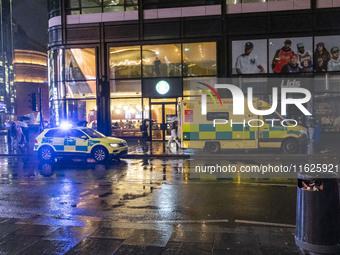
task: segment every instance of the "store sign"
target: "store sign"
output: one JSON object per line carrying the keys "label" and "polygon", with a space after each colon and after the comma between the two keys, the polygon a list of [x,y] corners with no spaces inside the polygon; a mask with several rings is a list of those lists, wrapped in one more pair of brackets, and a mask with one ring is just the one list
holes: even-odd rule
{"label": "store sign", "polygon": [[171,98],[180,97],[183,95],[182,80],[181,78],[175,77],[169,77],[165,78],[144,78],[142,81],[142,97],[159,98]]}
{"label": "store sign", "polygon": [[156,90],[159,94],[163,95],[169,92],[170,87],[169,83],[163,80],[159,81],[156,85]]}

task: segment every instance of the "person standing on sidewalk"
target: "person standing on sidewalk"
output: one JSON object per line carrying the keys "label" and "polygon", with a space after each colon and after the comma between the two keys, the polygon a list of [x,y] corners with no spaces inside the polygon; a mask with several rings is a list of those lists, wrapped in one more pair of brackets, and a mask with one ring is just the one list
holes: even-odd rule
{"label": "person standing on sidewalk", "polygon": [[178,140],[176,129],[172,124],[170,127],[171,133],[171,135],[168,141],[167,147],[169,147],[170,149],[171,142],[174,140],[179,147],[180,149],[181,147],[181,145]]}

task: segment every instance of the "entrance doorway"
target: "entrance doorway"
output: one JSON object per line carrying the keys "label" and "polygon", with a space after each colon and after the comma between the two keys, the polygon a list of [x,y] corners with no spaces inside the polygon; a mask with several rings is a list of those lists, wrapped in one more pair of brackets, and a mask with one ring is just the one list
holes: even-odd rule
{"label": "entrance doorway", "polygon": [[150,108],[151,114],[151,118],[153,121],[151,127],[151,134],[152,140],[154,140],[165,141],[169,139],[171,134],[170,127],[175,120],[177,120],[177,112],[176,103],[171,103],[164,102],[160,103],[151,103],[151,110]]}

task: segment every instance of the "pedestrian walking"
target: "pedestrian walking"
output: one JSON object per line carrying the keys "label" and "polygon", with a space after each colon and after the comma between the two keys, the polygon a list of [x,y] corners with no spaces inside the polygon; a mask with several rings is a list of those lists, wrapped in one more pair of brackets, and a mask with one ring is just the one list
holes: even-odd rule
{"label": "pedestrian walking", "polygon": [[139,141],[141,143],[146,142],[148,139],[148,134],[147,129],[148,127],[145,120],[144,120],[141,125],[140,128],[141,133],[142,131],[142,136]]}
{"label": "pedestrian walking", "polygon": [[174,140],[179,147],[181,148],[181,145],[178,140],[176,129],[173,125],[170,126],[171,134],[171,135],[168,141],[167,147],[170,147],[172,141]]}

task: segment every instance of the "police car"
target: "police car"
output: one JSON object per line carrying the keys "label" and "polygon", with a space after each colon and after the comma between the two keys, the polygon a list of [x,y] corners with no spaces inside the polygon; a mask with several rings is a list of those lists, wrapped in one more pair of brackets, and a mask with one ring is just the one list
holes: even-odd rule
{"label": "police car", "polygon": [[46,129],[35,139],[34,151],[38,153],[38,156],[41,161],[52,161],[55,157],[64,156],[73,156],[77,157],[79,156],[92,157],[98,162],[103,162],[110,158],[119,158],[127,153],[128,147],[126,141],[122,139],[104,136],[104,135],[90,128],[84,127],[61,127]]}

